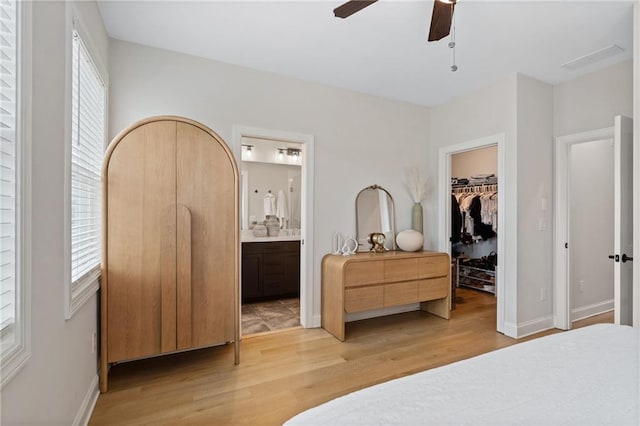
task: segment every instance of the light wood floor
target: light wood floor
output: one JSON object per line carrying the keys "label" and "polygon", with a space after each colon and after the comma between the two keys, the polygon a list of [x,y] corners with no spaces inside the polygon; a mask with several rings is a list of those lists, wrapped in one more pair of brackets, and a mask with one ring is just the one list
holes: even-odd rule
{"label": "light wood floor", "polygon": [[[100,396],[90,421],[90,425],[171,424],[221,425],[225,424],[280,425],[295,414],[341,395],[381,382],[439,366],[514,344],[519,342],[495,332],[495,297],[472,290],[459,289],[457,293],[459,302],[449,321],[421,312],[412,312],[350,323],[347,327],[347,340],[341,343],[322,329],[296,329],[246,338],[242,341],[241,364],[234,367],[232,346],[207,349],[118,365],[111,369],[109,392]],[[613,322],[613,314],[604,314],[573,324],[577,327],[599,322]],[[555,330],[539,334],[543,335],[559,332]]]}

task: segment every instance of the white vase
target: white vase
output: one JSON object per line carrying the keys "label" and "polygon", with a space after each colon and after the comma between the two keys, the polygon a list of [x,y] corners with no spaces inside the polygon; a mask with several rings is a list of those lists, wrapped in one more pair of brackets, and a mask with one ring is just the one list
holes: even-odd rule
{"label": "white vase", "polygon": [[419,232],[414,230],[405,230],[400,232],[399,232],[396,238],[396,243],[401,250],[409,252],[413,252],[422,249],[424,243],[424,239],[423,234]]}

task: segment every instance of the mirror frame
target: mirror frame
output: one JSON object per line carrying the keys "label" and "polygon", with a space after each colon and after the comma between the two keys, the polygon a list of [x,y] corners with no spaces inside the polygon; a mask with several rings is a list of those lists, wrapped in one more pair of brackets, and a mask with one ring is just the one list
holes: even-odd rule
{"label": "mirror frame", "polygon": [[[369,252],[370,248],[365,245],[360,243],[360,239],[358,213],[358,199],[362,193],[368,190],[380,190],[385,192],[390,201],[390,212],[391,216],[390,221],[392,235],[391,248],[387,251],[393,251],[397,250],[397,247],[395,239],[396,234],[395,211],[395,205],[394,200],[390,193],[384,188],[374,183],[373,185],[366,187],[359,191],[355,199],[356,232],[356,240],[358,243],[358,252]],[[383,232],[380,230],[374,230],[373,232]],[[385,243],[385,247],[387,247],[388,240]]]}

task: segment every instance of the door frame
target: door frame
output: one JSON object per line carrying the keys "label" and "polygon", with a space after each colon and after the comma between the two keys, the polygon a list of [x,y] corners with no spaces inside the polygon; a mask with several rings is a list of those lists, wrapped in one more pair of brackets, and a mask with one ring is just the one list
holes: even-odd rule
{"label": "door frame", "polygon": [[[506,216],[515,217],[515,198],[511,197],[508,188],[515,188],[515,177],[507,176],[505,148],[505,134],[497,134],[490,136],[440,148],[439,155],[439,251],[451,254],[451,159],[452,155],[490,146],[498,146],[498,208],[497,253],[498,259],[496,269],[496,297],[497,301],[496,314],[496,325],[497,331],[511,337],[517,338],[517,327],[508,325],[505,316],[505,306],[517,307],[516,290],[517,282],[515,278],[516,264],[516,236],[514,232],[505,233]],[[511,270],[511,276],[507,280],[505,262],[510,262],[513,266]],[[506,247],[513,247],[512,252],[506,253]]]}
{"label": "door frame", "polygon": [[568,186],[569,176],[569,150],[572,145],[610,139],[614,139],[614,126],[601,129],[556,137],[555,146],[555,169],[554,214],[554,247],[553,251],[554,267],[554,327],[565,330],[571,329],[571,319],[570,280],[568,262],[571,247],[565,248],[565,243],[569,242],[569,190]]}
{"label": "door frame", "polygon": [[242,137],[250,137],[264,139],[272,139],[300,144],[302,147],[301,188],[301,241],[300,264],[300,322],[303,328],[311,328],[320,326],[319,316],[313,316],[313,301],[314,290],[313,279],[314,274],[313,267],[313,249],[314,211],[313,207],[314,193],[314,139],[313,135],[271,129],[240,125],[232,125],[233,152],[239,165],[242,161]]}

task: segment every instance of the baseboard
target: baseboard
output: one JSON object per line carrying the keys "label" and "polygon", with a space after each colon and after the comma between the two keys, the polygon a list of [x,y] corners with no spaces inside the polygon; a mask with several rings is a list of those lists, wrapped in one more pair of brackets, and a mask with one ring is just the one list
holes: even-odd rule
{"label": "baseboard", "polygon": [[547,330],[554,328],[554,319],[552,315],[539,318],[522,323],[519,323],[517,327],[517,338],[522,338],[534,334]]}
{"label": "baseboard", "polygon": [[317,328],[321,327],[321,315],[314,315],[312,318],[312,322],[310,327],[307,328]]}
{"label": "baseboard", "polygon": [[612,311],[614,308],[614,300],[605,300],[607,301],[600,302],[582,307],[576,308],[571,310],[571,322],[580,320],[603,313]]}
{"label": "baseboard", "polygon": [[73,422],[73,426],[85,426],[88,424],[96,404],[98,398],[100,393],[99,388],[99,377],[96,373],[87,392],[84,398],[81,406]]}
{"label": "baseboard", "polygon": [[505,322],[504,325],[503,330],[503,334],[509,337],[516,339],[518,336],[518,328],[517,324]]}
{"label": "baseboard", "polygon": [[377,317],[419,310],[421,305],[417,304],[410,304],[408,305],[404,305],[385,308],[368,311],[346,314],[345,322],[355,321]]}

